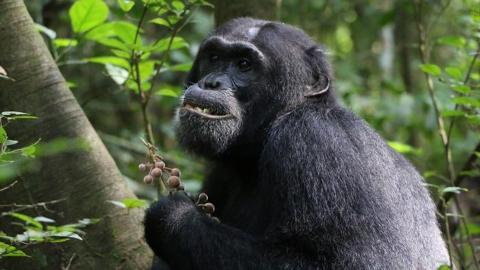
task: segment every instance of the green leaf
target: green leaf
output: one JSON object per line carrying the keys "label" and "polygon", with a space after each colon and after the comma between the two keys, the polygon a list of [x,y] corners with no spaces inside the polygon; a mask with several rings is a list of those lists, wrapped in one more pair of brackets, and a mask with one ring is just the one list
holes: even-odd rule
{"label": "green leaf", "polygon": [[146,208],[148,205],[147,201],[141,199],[131,198],[127,198],[122,201],[125,206],[129,209],[136,208]]}
{"label": "green leaf", "polygon": [[171,66],[167,67],[166,68],[161,70],[160,72],[169,71],[177,71],[186,72],[190,70],[192,66],[192,64],[190,61],[189,63],[185,63]]}
{"label": "green leaf", "polygon": [[433,64],[421,64],[420,67],[420,69],[426,73],[431,75],[434,76],[439,76],[441,74],[441,70],[437,65]]}
{"label": "green leaf", "polygon": [[158,25],[167,26],[165,27],[169,28],[172,26],[169,23],[169,22],[162,18],[158,18],[150,20],[150,23],[153,23]]}
{"label": "green leaf", "polygon": [[109,12],[108,6],[104,2],[103,0],[77,0],[72,6],[69,11],[70,21],[71,19],[72,28],[75,33],[83,33],[103,23],[107,19]]}
{"label": "green leaf", "polygon": [[461,81],[463,78],[462,73],[460,69],[456,67],[447,67],[446,66],[445,71],[448,75],[456,80]]}
{"label": "green leaf", "polygon": [[55,220],[42,216],[38,216],[34,218],[36,221],[44,223],[54,223],[55,221]]}
{"label": "green leaf", "polygon": [[97,218],[84,218],[80,220],[79,219],[78,223],[84,226],[85,226],[98,223],[101,220]]}
{"label": "green leaf", "polygon": [[439,44],[446,45],[459,48],[463,48],[465,46],[466,42],[465,38],[464,37],[456,36],[444,36],[446,37],[442,37],[437,40]]}
{"label": "green leaf", "polygon": [[8,138],[7,133],[3,127],[1,125],[0,127],[0,145],[4,144],[7,140]]}
{"label": "green leaf", "polygon": [[390,141],[389,140],[388,145],[396,151],[403,154],[412,154],[417,155],[421,154],[421,151],[411,146],[400,142]]}
{"label": "green leaf", "polygon": [[106,201],[110,203],[111,203],[117,206],[122,208],[126,208],[126,206],[123,202],[111,200]]}
{"label": "green leaf", "polygon": [[480,107],[480,100],[471,97],[467,97],[463,96],[465,97],[456,97],[451,100],[456,104],[463,105],[465,105],[475,107]]}
{"label": "green leaf", "polygon": [[466,114],[462,111],[456,110],[444,110],[446,111],[442,111],[442,116],[445,117],[454,117],[463,116]]}
{"label": "green leaf", "polygon": [[108,74],[116,84],[121,85],[123,85],[128,78],[129,74],[128,70],[127,70],[123,68],[112,65],[107,63],[105,66],[106,69]]}
{"label": "green leaf", "polygon": [[63,232],[59,232],[52,235],[52,236],[57,237],[65,237],[79,240],[83,240],[82,239],[78,234],[71,232],[65,231],[61,231]]}
{"label": "green leaf", "polygon": [[448,265],[444,265],[446,264],[442,265],[441,266],[436,269],[438,270],[451,270],[450,266]]}
{"label": "green leaf", "polygon": [[6,146],[10,146],[13,145],[18,144],[18,141],[14,140],[6,140],[5,144]]}
{"label": "green leaf", "polygon": [[[164,52],[168,47],[169,41],[170,43],[170,38],[163,38],[165,39],[161,39],[153,48],[152,46],[152,51],[159,52]],[[183,38],[179,37],[175,37],[172,42],[170,50],[178,49],[188,47],[188,44]]]}
{"label": "green leaf", "polygon": [[15,111],[3,111],[1,114],[6,117],[20,116],[29,115],[28,113]]}
{"label": "green leaf", "polygon": [[136,3],[132,0],[117,0],[118,4],[123,11],[126,12],[130,11],[133,7],[135,4]]}
{"label": "green leaf", "polygon": [[12,212],[10,213],[8,213],[8,215],[16,218],[20,220],[25,222],[27,224],[32,225],[37,228],[40,229],[42,229],[42,227],[41,223],[37,221],[33,218],[29,216],[20,213]]}
{"label": "green leaf", "polygon": [[468,231],[469,231],[471,235],[480,235],[480,225],[473,223],[469,223],[468,225],[467,223]]}
{"label": "green leaf", "polygon": [[21,148],[22,154],[23,156],[33,158],[36,156],[36,151],[37,149],[35,144],[34,144]]}
{"label": "green leaf", "polygon": [[461,192],[465,192],[469,190],[464,188],[458,187],[446,187],[440,192],[443,193],[451,193],[460,194]]}
{"label": "green leaf", "polygon": [[185,8],[185,6],[183,2],[178,0],[174,0],[172,3],[173,8],[178,11],[183,11]]}
{"label": "green leaf", "polygon": [[453,90],[462,94],[467,94],[471,92],[471,88],[469,86],[465,85],[453,85],[455,86],[451,86],[451,87]]}
{"label": "green leaf", "polygon": [[[115,22],[111,22],[103,24],[93,29],[86,34],[85,38],[99,42],[101,40],[109,38],[117,38],[125,43],[129,44],[133,44],[137,30],[137,26],[129,22],[125,21],[117,21]],[[141,44],[141,39],[137,37],[137,44]],[[107,43],[103,45],[108,45]],[[140,29],[140,33],[142,32]]]}
{"label": "green leaf", "polygon": [[[139,64],[140,77],[142,81],[143,82],[147,81],[153,76],[154,72],[155,62],[153,61],[144,61]],[[146,90],[144,87],[143,90]]]}
{"label": "green leaf", "polygon": [[117,39],[111,38],[102,38],[104,39],[99,39],[95,40],[96,42],[108,47],[121,50],[122,51],[124,51],[130,54],[131,53],[131,49],[123,42]]}
{"label": "green leaf", "polygon": [[3,242],[0,242],[0,258],[3,257],[27,257],[29,256],[22,251],[17,249],[16,247]]}
{"label": "green leaf", "polygon": [[74,47],[78,45],[78,41],[74,39],[60,38],[53,40],[53,44],[58,48],[65,47]]}
{"label": "green leaf", "polygon": [[166,87],[163,87],[157,91],[156,92],[157,95],[171,97],[177,98],[181,93],[181,89],[178,87],[168,86],[164,86]]}
{"label": "green leaf", "polygon": [[96,57],[86,58],[82,60],[84,60],[93,63],[105,64],[109,64],[117,66],[124,68],[128,70],[130,67],[130,65],[128,61],[122,58],[117,57],[113,56],[98,56],[100,57]]}

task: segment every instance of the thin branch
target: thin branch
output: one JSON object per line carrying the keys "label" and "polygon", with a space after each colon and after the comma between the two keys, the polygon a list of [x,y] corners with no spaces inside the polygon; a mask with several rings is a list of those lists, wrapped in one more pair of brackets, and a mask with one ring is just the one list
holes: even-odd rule
{"label": "thin branch", "polygon": [[0,189],[0,192],[7,190],[14,186],[14,185],[18,183],[17,179],[16,181],[15,181],[11,183],[7,186]]}
{"label": "thin branch", "polygon": [[[455,177],[455,171],[450,145],[449,143],[444,121],[441,115],[440,111],[434,91],[433,80],[431,76],[427,73],[424,73],[427,83],[427,88],[432,104],[437,124],[438,132],[440,136],[444,149],[445,156],[450,183],[453,185]],[[415,12],[416,24],[418,32],[419,46],[418,46],[422,64],[427,64],[429,60],[429,54],[427,46],[427,34],[422,23],[421,3],[418,3],[418,0],[414,0],[415,8]]]}
{"label": "thin branch", "polygon": [[[462,169],[455,179],[454,182],[454,186],[459,186],[464,179],[468,178],[468,176],[467,175],[462,173],[463,172],[472,170],[475,166],[476,160],[477,162],[478,157],[476,153],[480,152],[480,143],[478,143],[474,149],[465,163]],[[441,198],[447,202],[453,197],[454,197],[453,193],[448,192],[450,193],[444,193],[443,197]],[[444,206],[440,201],[437,205],[437,209],[442,210]]]}
{"label": "thin branch", "polygon": [[[12,212],[21,211],[28,209],[37,208],[41,207],[48,211],[52,210],[48,209],[47,205],[56,204],[61,202],[66,201],[66,198],[61,198],[63,199],[59,199],[50,201],[40,202],[29,204],[19,204],[15,203],[9,204],[4,204],[0,205],[0,208],[13,208],[8,211],[8,212]],[[6,213],[2,213],[3,216]]]}

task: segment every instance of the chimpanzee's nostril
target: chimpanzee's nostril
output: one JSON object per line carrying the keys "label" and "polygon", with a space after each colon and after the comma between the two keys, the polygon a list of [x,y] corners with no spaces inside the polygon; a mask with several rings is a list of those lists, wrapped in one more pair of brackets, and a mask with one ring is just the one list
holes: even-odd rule
{"label": "chimpanzee's nostril", "polygon": [[208,78],[205,83],[205,87],[208,89],[219,89],[221,85],[221,83],[219,79],[217,78]]}

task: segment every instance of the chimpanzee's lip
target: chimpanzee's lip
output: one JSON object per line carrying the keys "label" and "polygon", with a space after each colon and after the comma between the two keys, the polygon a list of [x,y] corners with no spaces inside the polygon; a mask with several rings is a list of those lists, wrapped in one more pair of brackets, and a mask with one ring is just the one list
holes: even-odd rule
{"label": "chimpanzee's lip", "polygon": [[194,104],[188,101],[184,102],[181,108],[183,110],[185,110],[199,115],[206,118],[213,119],[222,119],[231,118],[234,116],[232,115],[233,114],[220,112],[212,108],[209,108],[203,105]]}

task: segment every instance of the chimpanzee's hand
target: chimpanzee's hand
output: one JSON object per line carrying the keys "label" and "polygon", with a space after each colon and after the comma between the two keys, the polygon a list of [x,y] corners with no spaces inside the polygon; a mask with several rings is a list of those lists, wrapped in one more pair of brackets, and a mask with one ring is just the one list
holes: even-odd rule
{"label": "chimpanzee's hand", "polygon": [[203,214],[197,210],[195,203],[187,196],[185,192],[174,192],[165,197],[161,197],[158,201],[152,204],[146,213],[145,220],[145,236],[148,243],[155,252],[160,258],[167,256],[176,241],[182,241],[182,239],[186,238],[188,233],[192,231],[190,227],[201,218]]}

